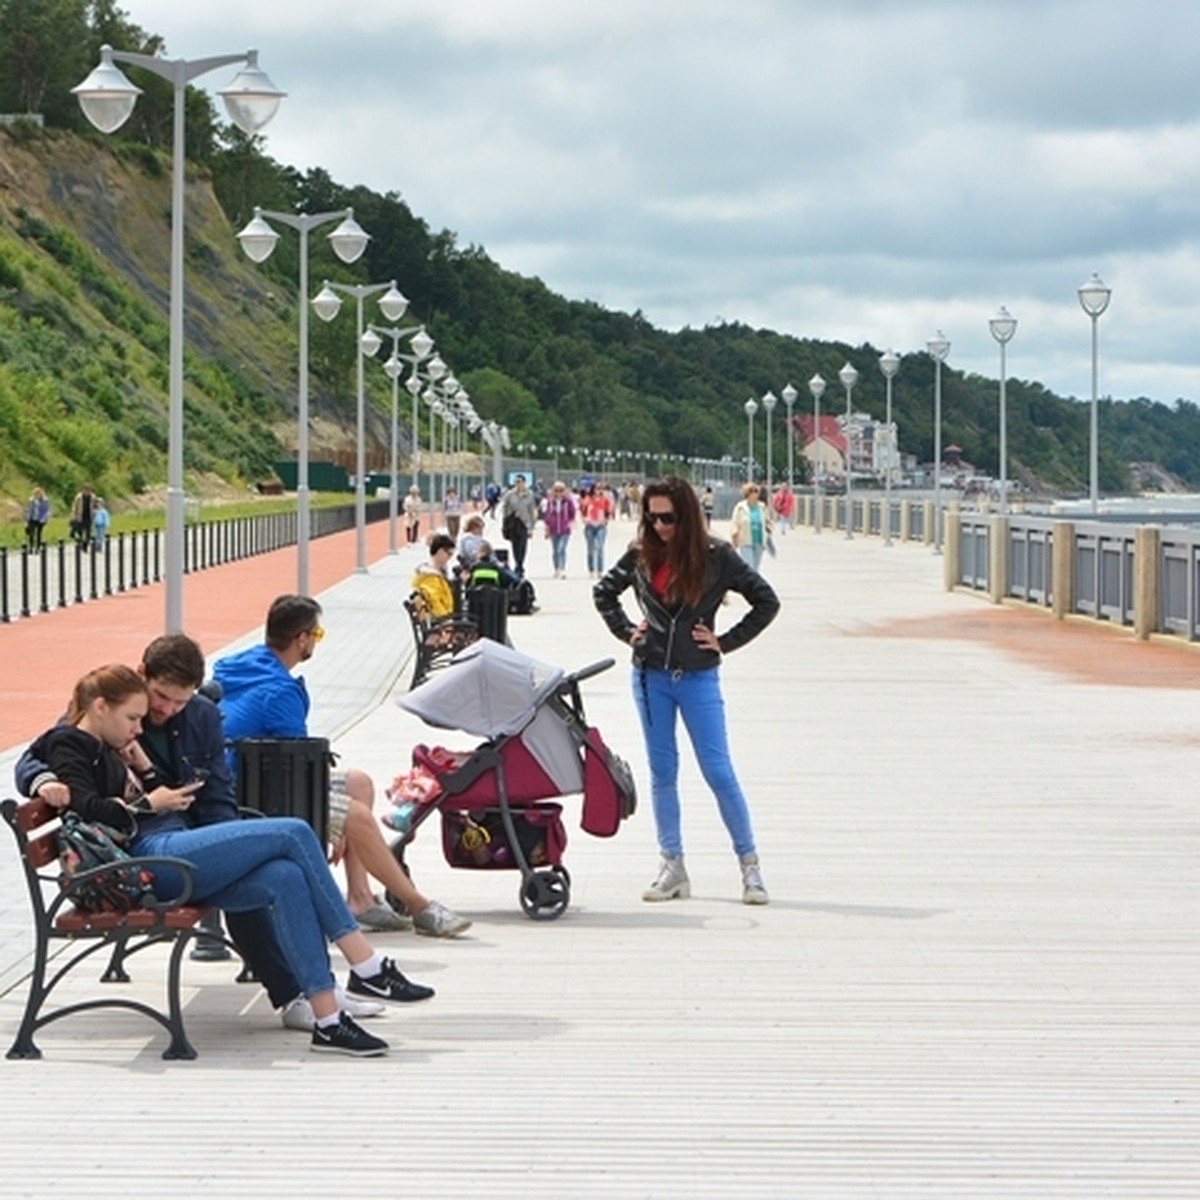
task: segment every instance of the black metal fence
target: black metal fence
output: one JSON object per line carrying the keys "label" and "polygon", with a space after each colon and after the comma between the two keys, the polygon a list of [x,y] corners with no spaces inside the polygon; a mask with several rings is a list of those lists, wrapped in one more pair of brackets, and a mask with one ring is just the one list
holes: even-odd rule
{"label": "black metal fence", "polygon": [[[162,581],[164,532],[161,528],[114,535],[98,545],[61,541],[36,550],[0,548],[0,624]],[[297,544],[297,515],[295,511],[254,516],[200,521],[184,527],[184,571],[189,573],[285,548]],[[310,510],[311,535],[313,539],[354,528],[354,505]],[[366,503],[366,521],[370,523],[388,518],[388,504],[385,500]]]}

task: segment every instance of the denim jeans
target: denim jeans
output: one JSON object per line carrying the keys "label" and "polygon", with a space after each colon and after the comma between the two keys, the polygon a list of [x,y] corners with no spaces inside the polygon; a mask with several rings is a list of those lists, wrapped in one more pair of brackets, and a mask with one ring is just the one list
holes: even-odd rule
{"label": "denim jeans", "polygon": [[633,692],[643,730],[651,777],[652,802],[660,851],[669,856],[683,854],[678,783],[679,765],[676,725],[677,714],[681,715],[704,779],[717,799],[719,812],[738,856],[754,853],[756,848],[749,810],[730,757],[719,668],[682,672],[634,667]]}
{"label": "denim jeans", "polygon": [[[292,818],[263,818],[146,835],[136,840],[133,852],[140,855],[167,855],[187,860],[193,865],[194,899],[233,912],[270,907],[280,947],[304,994],[310,996],[333,986],[326,941],[336,941],[359,928],[344,901],[312,829],[302,821]],[[181,888],[178,871],[156,867],[154,889],[159,898],[170,899]]]}
{"label": "denim jeans", "polygon": [[745,544],[739,547],[739,554],[756,572],[760,570],[764,548],[764,544],[761,543],[757,544]]}
{"label": "denim jeans", "polygon": [[604,574],[604,555],[607,526],[603,524],[586,524],[584,528],[587,549],[588,573]]}
{"label": "denim jeans", "polygon": [[567,533],[555,534],[550,534],[553,570],[557,572],[566,570],[567,552],[570,535],[568,531]]}

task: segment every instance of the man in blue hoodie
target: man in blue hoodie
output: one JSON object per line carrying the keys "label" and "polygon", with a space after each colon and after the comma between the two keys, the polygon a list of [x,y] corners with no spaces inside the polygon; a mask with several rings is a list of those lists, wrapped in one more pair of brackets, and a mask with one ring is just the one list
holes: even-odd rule
{"label": "man in blue hoodie", "polygon": [[[226,738],[232,743],[244,738],[307,738],[310,701],[303,678],[291,672],[309,659],[324,636],[319,602],[307,596],[283,595],[274,600],[267,614],[265,643],[216,661],[213,676],[222,689],[220,703]],[[358,769],[335,768],[331,773],[327,828],[336,861],[344,855],[348,905],[364,928],[385,931],[413,928],[421,935],[450,938],[466,931],[472,923],[419,891],[388,848],[374,814],[374,784],[369,775]],[[371,891],[370,876],[380,881],[403,905],[409,917],[397,912]],[[236,750],[229,749],[231,771],[236,771]]]}

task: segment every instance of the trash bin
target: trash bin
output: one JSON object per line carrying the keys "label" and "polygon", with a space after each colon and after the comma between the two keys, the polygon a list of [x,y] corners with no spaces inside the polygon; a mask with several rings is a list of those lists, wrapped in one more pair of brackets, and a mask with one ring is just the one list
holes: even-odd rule
{"label": "trash bin", "polygon": [[501,643],[507,643],[508,594],[506,588],[484,584],[469,588],[466,593],[468,613],[474,620],[482,636]]}
{"label": "trash bin", "polygon": [[247,738],[234,743],[237,753],[237,797],[239,805],[261,812],[265,815],[297,817],[310,825],[324,846],[326,831],[331,757],[328,738],[252,739]]}

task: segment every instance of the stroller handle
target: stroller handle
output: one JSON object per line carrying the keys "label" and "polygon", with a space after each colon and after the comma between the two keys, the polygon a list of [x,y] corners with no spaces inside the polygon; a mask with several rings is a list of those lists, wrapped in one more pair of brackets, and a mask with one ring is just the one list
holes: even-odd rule
{"label": "stroller handle", "polygon": [[615,665],[615,658],[609,657],[594,662],[567,675],[564,682],[568,684],[574,684],[598,675],[611,668]]}

